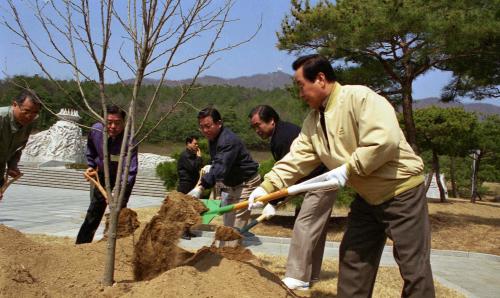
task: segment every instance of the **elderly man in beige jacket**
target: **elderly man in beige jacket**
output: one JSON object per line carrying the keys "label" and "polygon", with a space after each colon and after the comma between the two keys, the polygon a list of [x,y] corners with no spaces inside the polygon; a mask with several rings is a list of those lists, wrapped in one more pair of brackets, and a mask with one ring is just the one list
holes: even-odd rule
{"label": "elderly man in beige jacket", "polygon": [[338,297],[371,297],[383,248],[388,237],[394,242],[393,253],[404,281],[402,297],[434,297],[435,293],[430,262],[430,229],[424,185],[423,162],[412,150],[399,126],[394,109],[386,99],[365,86],[340,85],[337,81],[331,65],[327,59],[318,55],[309,55],[298,58],[293,64],[294,78],[299,88],[300,96],[312,109],[304,121],[301,132],[292,145],[289,153],[277,163],[264,178],[264,182],[250,195],[250,205],[257,198],[267,193],[292,185],[322,163],[332,170],[323,176],[328,180],[335,180],[341,187],[346,183],[356,191],[357,195],[351,205],[347,228],[340,246],[338,289]]}

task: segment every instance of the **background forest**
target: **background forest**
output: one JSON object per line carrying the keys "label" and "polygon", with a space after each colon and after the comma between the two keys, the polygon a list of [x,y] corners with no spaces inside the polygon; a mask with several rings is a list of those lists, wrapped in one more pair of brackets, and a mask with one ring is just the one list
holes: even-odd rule
{"label": "background forest", "polygon": [[[500,162],[497,157],[500,152],[500,117],[496,115],[487,117],[458,108],[446,109],[434,107],[418,109],[415,114],[418,144],[423,158],[426,164],[426,172],[435,171],[436,165],[435,155],[439,158],[438,165],[440,172],[445,174],[448,184],[448,191],[451,197],[471,197],[472,159],[470,155],[471,150],[482,148],[483,153],[478,174],[478,195],[485,194],[489,191],[493,195],[497,195],[494,189],[488,189],[483,182],[500,182]],[[149,147],[155,144],[172,144],[174,157],[182,150],[185,137],[189,135],[200,135],[197,129],[197,110],[211,104],[220,110],[225,124],[241,137],[254,156],[261,164],[261,175],[272,167],[273,161],[268,159],[266,154],[259,154],[260,150],[267,152],[267,142],[260,139],[250,127],[248,121],[248,114],[251,108],[259,104],[269,104],[277,110],[283,120],[300,125],[308,111],[307,107],[296,97],[293,86],[268,90],[229,86],[214,85],[197,87],[167,121],[163,122],[149,137],[143,147]],[[19,76],[14,78],[33,88],[52,110],[57,111],[62,108],[73,108],[79,110],[83,125],[91,125],[92,119],[66,99],[67,95],[54,87],[50,81],[40,76],[28,77]],[[160,100],[154,112],[156,117],[168,111],[174,98],[181,92],[181,87],[163,87],[160,92]],[[107,85],[107,92],[112,96],[111,101],[119,105],[125,105],[127,96],[131,91],[131,86],[120,84]],[[0,82],[0,106],[8,106],[20,89],[6,80]],[[169,164],[160,169],[159,174],[166,182],[167,188],[174,188],[176,179],[175,164]],[[41,113],[37,125],[37,130],[46,130],[58,120],[45,109]],[[137,114],[142,115],[145,111],[145,105],[139,102],[154,92],[154,86],[144,86],[140,95]],[[73,90],[71,96],[78,98],[76,87],[72,81],[58,81],[69,90]],[[94,98],[98,98],[94,83],[90,82],[83,85],[88,94],[96,94]],[[97,99],[93,104],[98,110],[99,103]],[[203,147],[207,142],[201,138]]]}

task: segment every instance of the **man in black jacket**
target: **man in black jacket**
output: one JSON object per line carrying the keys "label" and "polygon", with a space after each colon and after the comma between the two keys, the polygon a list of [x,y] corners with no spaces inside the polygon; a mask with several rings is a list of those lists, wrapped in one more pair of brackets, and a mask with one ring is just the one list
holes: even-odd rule
{"label": "man in black jacket", "polygon": [[[214,186],[219,181],[223,183],[224,187],[221,191],[222,206],[237,203],[238,201],[247,199],[250,194],[260,183],[260,176],[258,173],[258,163],[253,160],[240,138],[229,129],[223,126],[221,115],[215,108],[207,107],[199,112],[198,116],[199,128],[202,133],[209,141],[209,148],[211,159],[211,166],[209,172],[203,175],[201,179],[201,185],[195,187],[187,194],[200,199],[203,190]],[[250,210],[240,210],[235,212],[225,213],[223,217],[224,226],[234,226],[240,228],[246,225],[250,218]]]}
{"label": "man in black jacket", "polygon": [[203,162],[201,156],[201,151],[198,145],[198,140],[196,136],[190,136],[185,139],[186,150],[182,152],[177,163],[177,169],[179,181],[177,191],[187,194],[189,191],[195,187],[199,179],[200,171]]}
{"label": "man in black jacket", "polygon": [[[306,192],[302,205],[295,222],[288,257],[284,282],[290,289],[307,290],[312,282],[318,281],[322,262],[326,238],[327,226],[336,196],[336,190],[321,190]],[[249,117],[251,126],[262,139],[270,139],[270,149],[276,162],[289,153],[292,143],[302,130],[297,125],[280,120],[278,113],[271,107],[267,105],[259,105],[251,110]],[[326,167],[322,165],[301,181],[314,177],[327,171]]]}
{"label": "man in black jacket", "polygon": [[[195,187],[199,179],[200,175],[200,170],[202,166],[203,161],[201,157],[201,151],[198,144],[198,139],[194,136],[188,136],[185,141],[186,147],[186,151],[182,152],[177,163],[177,169],[179,181],[179,184],[176,191],[186,194]],[[189,227],[186,227],[182,235],[182,239],[189,240],[196,235],[190,231]]]}

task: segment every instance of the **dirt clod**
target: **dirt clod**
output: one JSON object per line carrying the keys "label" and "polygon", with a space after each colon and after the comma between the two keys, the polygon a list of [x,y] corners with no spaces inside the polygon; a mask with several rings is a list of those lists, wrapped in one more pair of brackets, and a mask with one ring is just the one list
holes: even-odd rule
{"label": "dirt clod", "polygon": [[138,241],[135,245],[134,254],[134,276],[136,280],[147,280],[152,278],[163,272],[175,267],[184,261],[181,257],[185,254],[176,246],[184,229],[200,222],[200,214],[205,208],[201,202],[189,196],[176,192],[172,192],[165,199],[157,215],[154,216],[144,229]]}
{"label": "dirt clod", "polygon": [[[127,208],[122,208],[120,212],[118,220],[117,233],[117,238],[121,238],[129,236],[133,234],[134,232],[140,225],[137,214],[134,210]],[[105,214],[106,219],[105,224],[104,235],[103,240],[107,238],[109,226],[110,225],[109,214]]]}
{"label": "dirt clod", "polygon": [[223,226],[218,226],[216,230],[215,236],[215,240],[224,241],[229,241],[238,240],[243,238],[241,234],[235,229],[231,227]]}

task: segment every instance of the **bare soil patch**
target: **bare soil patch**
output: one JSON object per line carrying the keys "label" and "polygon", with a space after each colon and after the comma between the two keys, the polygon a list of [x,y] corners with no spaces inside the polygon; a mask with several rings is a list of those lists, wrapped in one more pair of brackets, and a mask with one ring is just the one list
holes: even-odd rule
{"label": "bare soil patch", "polygon": [[[75,245],[66,238],[62,238],[58,241],[46,236],[29,238],[15,230],[0,224],[0,297],[170,297],[262,297],[262,292],[271,297],[297,297],[282,284],[279,277],[261,266],[260,261],[247,249],[240,247],[221,248],[215,247],[205,247],[194,253],[181,250],[176,244],[186,224],[191,225],[200,220],[190,215],[197,214],[195,200],[176,194],[166,199],[160,210],[145,227],[135,230],[132,235],[117,240],[115,277],[116,283],[113,287],[103,287],[100,283],[103,273],[106,249],[106,242],[102,241],[80,245]],[[152,254],[160,251],[159,259],[167,262],[169,266],[163,267],[157,271],[145,270],[153,275],[146,275],[145,281],[135,280],[137,255],[141,253],[148,254],[149,263],[140,263],[146,268],[150,265],[157,266],[152,260]],[[187,211],[177,211],[178,206],[185,206]],[[167,248],[158,250],[160,243],[164,244]],[[241,286],[246,284],[252,287]]]}
{"label": "bare soil patch", "polygon": [[[321,277],[320,281],[314,284],[310,291],[300,291],[300,295],[316,298],[327,298],[336,297],[337,293],[338,269],[338,261],[330,259],[323,260]],[[397,267],[380,267],[377,275],[373,293],[373,297],[377,298],[400,297],[403,283]],[[286,257],[277,256],[257,255],[266,268],[281,276],[285,275],[286,269]],[[439,282],[435,281],[436,297],[443,298],[461,298],[466,296],[451,289],[442,286]]]}
{"label": "bare soil patch", "polygon": [[[200,219],[190,216],[198,212],[196,205],[175,194],[166,200],[160,211],[138,210],[137,217],[143,224],[130,235],[117,240],[115,280],[116,284],[112,287],[103,287],[100,283],[104,269],[106,242],[102,241],[76,246],[73,238],[32,235],[27,236],[13,229],[0,225],[0,297],[209,297],[297,297],[279,281],[284,273],[285,258],[255,256],[248,250],[242,247],[204,247],[196,252],[184,251],[176,245],[185,226],[195,224]],[[468,229],[472,226],[498,227],[499,204],[481,203],[472,206],[466,202],[453,202],[446,204],[430,203],[431,221],[437,237],[452,237],[444,232],[460,224],[462,229]],[[155,254],[151,247],[164,243],[167,247],[164,257],[169,266],[138,282],[135,277],[135,267],[136,255],[140,252]],[[325,259],[321,281],[308,292],[300,292],[297,294],[315,297],[334,297],[336,292],[337,263]],[[396,268],[381,268],[377,278],[374,297],[396,297],[400,295],[402,282]],[[278,221],[259,225],[253,231],[260,234],[257,229],[269,232],[290,233],[294,218],[278,217]],[[345,217],[332,218],[330,229],[338,238],[345,225]],[[460,297],[462,295],[437,284],[438,297]],[[215,240],[234,240],[238,234],[221,228]],[[191,212],[183,213],[175,210],[180,206]],[[464,240],[461,233],[453,236],[458,239]],[[141,237],[145,237],[148,241],[140,242]],[[148,225],[153,227],[146,231]]]}

